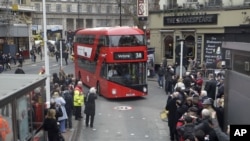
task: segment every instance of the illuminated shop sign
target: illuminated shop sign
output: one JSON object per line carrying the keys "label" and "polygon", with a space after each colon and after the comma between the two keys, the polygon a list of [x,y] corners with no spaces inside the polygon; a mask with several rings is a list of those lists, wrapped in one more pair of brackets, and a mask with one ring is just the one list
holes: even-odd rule
{"label": "illuminated shop sign", "polygon": [[164,26],[169,25],[177,25],[194,24],[217,24],[217,16],[219,15],[215,14],[209,14],[207,15],[196,15],[180,16],[165,16],[164,19]]}

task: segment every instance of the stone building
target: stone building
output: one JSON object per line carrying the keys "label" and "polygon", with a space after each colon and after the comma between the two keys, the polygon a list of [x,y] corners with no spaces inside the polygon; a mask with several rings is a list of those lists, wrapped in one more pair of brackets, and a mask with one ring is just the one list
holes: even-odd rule
{"label": "stone building", "polygon": [[15,55],[16,52],[22,52],[23,56],[25,57],[29,57],[29,52],[31,44],[31,32],[31,26],[32,22],[31,15],[35,10],[30,4],[30,0],[17,1],[13,0],[1,0],[0,3],[0,52],[7,53],[11,53],[11,55]]}
{"label": "stone building", "polygon": [[[161,10],[157,11],[149,11],[149,15],[150,41],[150,46],[155,48],[156,64],[161,64],[163,56],[167,58],[169,64],[178,64],[180,47],[178,39],[183,39],[184,41],[183,50],[185,54],[183,54],[184,59],[183,61],[186,65],[189,58],[195,59],[199,65],[206,64],[206,67],[210,69],[222,68],[224,66],[229,64],[231,58],[230,55],[230,51],[226,48],[222,48],[222,45],[225,39],[225,34],[227,27],[233,27],[235,28],[245,26],[250,24],[250,6],[249,8],[250,0],[239,0],[235,1],[225,0],[180,0],[174,1],[170,0],[161,1]],[[249,37],[242,38],[242,42],[249,42]],[[246,30],[241,28],[242,32]]]}

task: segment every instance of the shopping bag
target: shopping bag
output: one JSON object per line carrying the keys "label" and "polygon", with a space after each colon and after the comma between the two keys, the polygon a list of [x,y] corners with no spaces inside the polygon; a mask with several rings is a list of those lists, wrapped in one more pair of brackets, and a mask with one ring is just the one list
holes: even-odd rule
{"label": "shopping bag", "polygon": [[167,122],[168,120],[168,111],[166,110],[164,110],[160,112],[160,117],[162,121]]}

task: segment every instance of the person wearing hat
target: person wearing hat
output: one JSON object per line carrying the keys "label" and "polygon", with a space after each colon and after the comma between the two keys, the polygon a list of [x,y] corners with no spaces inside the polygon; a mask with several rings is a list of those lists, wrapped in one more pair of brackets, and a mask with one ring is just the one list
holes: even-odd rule
{"label": "person wearing hat", "polygon": [[202,103],[203,107],[203,109],[207,109],[211,112],[209,113],[215,112],[215,110],[213,106],[213,99],[209,98],[205,99]]}

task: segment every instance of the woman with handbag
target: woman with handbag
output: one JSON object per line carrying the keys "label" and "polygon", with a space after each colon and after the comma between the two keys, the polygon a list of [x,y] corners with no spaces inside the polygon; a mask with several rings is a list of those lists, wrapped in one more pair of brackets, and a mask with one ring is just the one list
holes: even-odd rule
{"label": "woman with handbag", "polygon": [[60,108],[62,112],[62,115],[58,117],[58,121],[60,122],[60,131],[61,133],[65,133],[66,131],[65,125],[66,119],[68,119],[67,113],[65,107],[66,102],[62,96],[59,96],[61,95],[57,92],[54,92],[53,97],[53,98],[55,102],[57,106],[58,104],[58,108]]}

